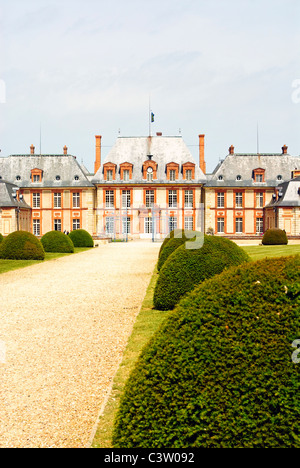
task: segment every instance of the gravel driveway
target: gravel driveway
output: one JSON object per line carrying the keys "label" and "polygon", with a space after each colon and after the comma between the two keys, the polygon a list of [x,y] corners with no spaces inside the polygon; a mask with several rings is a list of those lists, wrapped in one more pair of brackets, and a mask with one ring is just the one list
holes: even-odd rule
{"label": "gravel driveway", "polygon": [[87,446],[100,409],[108,395],[113,378],[117,370],[156,263],[160,244],[154,244],[148,241],[107,244],[86,252],[0,275],[0,295],[1,299],[0,322],[0,345],[6,344],[5,362],[0,364],[0,447],[31,448],[82,448]]}

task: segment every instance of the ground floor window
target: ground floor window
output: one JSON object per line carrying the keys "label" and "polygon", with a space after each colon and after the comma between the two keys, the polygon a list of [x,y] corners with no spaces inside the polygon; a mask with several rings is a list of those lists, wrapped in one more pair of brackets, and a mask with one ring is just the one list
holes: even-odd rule
{"label": "ground floor window", "polygon": [[105,222],[105,228],[106,234],[114,234],[114,218],[112,217],[106,217]]}
{"label": "ground floor window", "polygon": [[218,218],[217,225],[217,232],[220,233],[224,233],[225,231],[225,219],[223,218]]}
{"label": "ground floor window", "polygon": [[256,221],[256,233],[259,234],[263,234],[264,230],[264,222],[263,218],[257,218]]}
{"label": "ground floor window", "polygon": [[243,218],[236,218],[236,233],[243,233]]}
{"label": "ground floor window", "polygon": [[56,231],[60,231],[62,230],[62,226],[61,221],[60,219],[55,219],[54,222],[54,230]]}
{"label": "ground floor window", "polygon": [[40,228],[40,220],[38,219],[34,219],[33,222],[33,234],[36,236],[40,236],[41,231]]}
{"label": "ground floor window", "polygon": [[153,225],[153,221],[152,217],[146,217],[145,220],[145,232],[146,234],[150,234],[152,233]]}
{"label": "ground floor window", "polygon": [[193,217],[185,217],[184,222],[184,226],[185,230],[193,230]]}
{"label": "ground floor window", "polygon": [[130,234],[131,232],[131,221],[130,217],[127,217],[122,219],[122,234]]}
{"label": "ground floor window", "polygon": [[170,217],[169,220],[169,232],[173,231],[173,230],[177,229],[177,218],[175,217]]}
{"label": "ground floor window", "polygon": [[73,227],[73,231],[75,230],[79,230],[81,228],[80,223],[80,219],[73,219],[73,224],[72,222]]}

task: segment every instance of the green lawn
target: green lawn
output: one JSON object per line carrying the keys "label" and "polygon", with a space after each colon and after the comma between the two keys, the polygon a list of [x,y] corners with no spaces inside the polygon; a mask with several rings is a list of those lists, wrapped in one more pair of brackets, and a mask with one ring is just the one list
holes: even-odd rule
{"label": "green lawn", "polygon": [[[0,274],[3,273],[14,270],[27,267],[31,265],[43,262],[44,261],[30,260],[8,260],[0,259]],[[52,253],[46,253],[45,256],[45,261],[53,260],[54,259],[69,255],[73,255],[74,254]],[[89,249],[83,248],[75,248],[75,253],[79,253]]]}
{"label": "green lawn", "polygon": [[260,260],[269,257],[291,256],[295,255],[300,254],[300,244],[298,245],[292,245],[270,246],[265,246],[261,245],[255,246],[247,246],[243,247],[243,248],[253,260]]}

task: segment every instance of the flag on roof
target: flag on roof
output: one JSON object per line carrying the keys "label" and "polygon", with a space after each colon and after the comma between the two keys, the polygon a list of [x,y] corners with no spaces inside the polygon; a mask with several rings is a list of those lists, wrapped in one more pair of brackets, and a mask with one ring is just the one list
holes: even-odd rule
{"label": "flag on roof", "polygon": [[155,115],[154,113],[151,113],[151,121],[153,124]]}

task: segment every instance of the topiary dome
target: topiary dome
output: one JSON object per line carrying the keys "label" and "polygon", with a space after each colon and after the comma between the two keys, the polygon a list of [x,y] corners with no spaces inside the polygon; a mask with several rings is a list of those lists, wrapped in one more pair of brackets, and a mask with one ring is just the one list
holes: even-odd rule
{"label": "topiary dome", "polygon": [[132,448],[300,448],[300,422],[299,418],[300,398],[299,388],[300,368],[292,359],[295,348],[294,341],[300,338],[300,257],[268,259],[235,267],[203,283],[183,299],[142,353],[136,366],[127,383],[115,424],[113,447]]}
{"label": "topiary dome", "polygon": [[59,231],[52,231],[47,233],[42,237],[41,241],[45,251],[46,252],[70,253],[74,253],[74,246],[72,241],[70,237]]}
{"label": "topiary dome", "polygon": [[263,245],[287,245],[288,243],[288,239],[285,231],[278,229],[273,228],[275,229],[270,229],[266,231],[263,237],[262,242]]}
{"label": "topiary dome", "polygon": [[205,235],[203,247],[199,249],[187,249],[185,245],[180,246],[170,255],[160,271],[154,293],[154,307],[159,310],[168,310],[173,309],[183,295],[190,291],[199,283],[220,273],[226,268],[237,265],[250,260],[245,251],[233,242],[227,239],[219,237]]}
{"label": "topiary dome", "polygon": [[7,236],[1,243],[0,252],[0,258],[6,259],[27,260],[44,260],[45,254],[43,247],[40,241],[32,234],[28,232],[24,231],[16,231]]}
{"label": "topiary dome", "polygon": [[74,247],[83,247],[90,248],[94,247],[94,242],[92,237],[86,230],[80,229],[79,230],[75,230],[69,233],[69,236],[72,241],[74,245]]}

